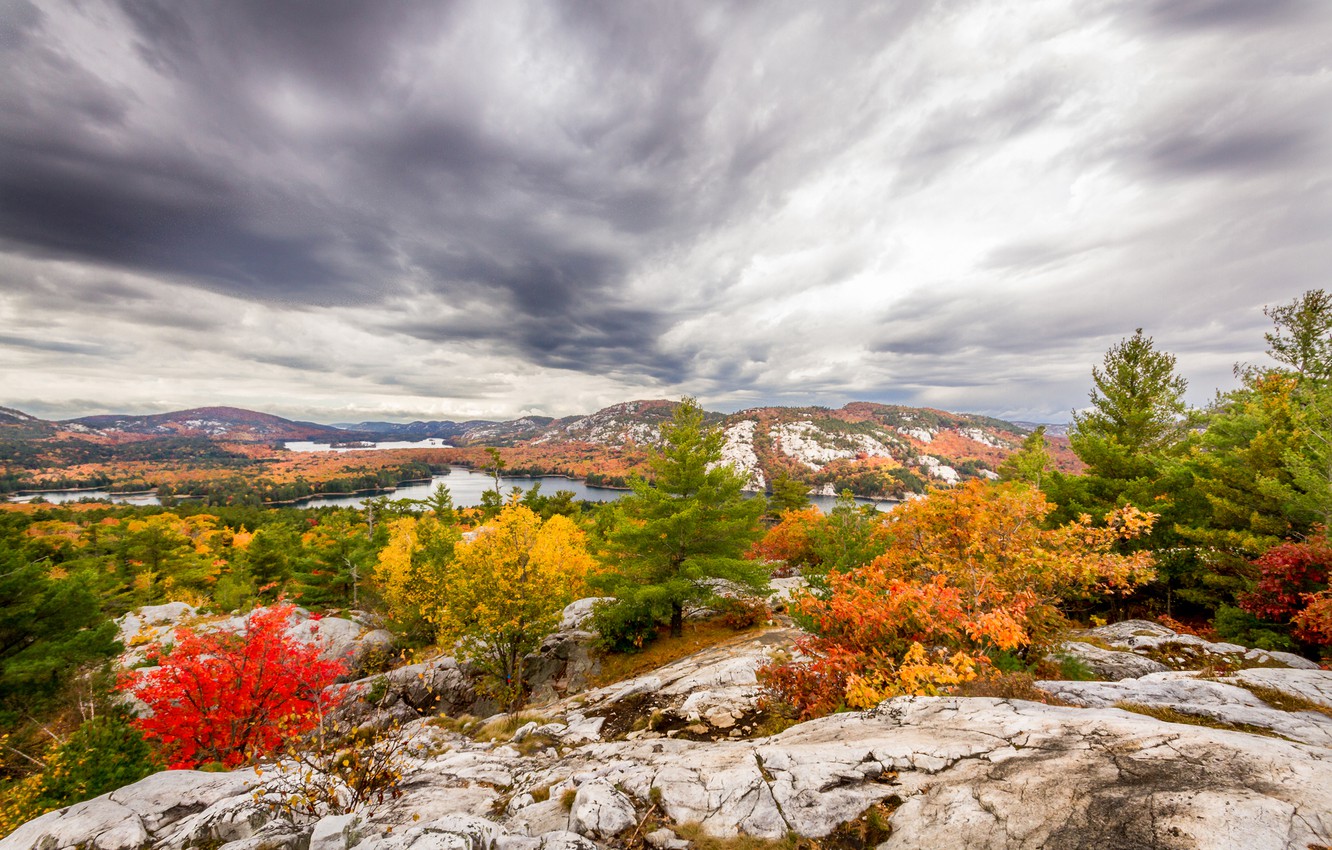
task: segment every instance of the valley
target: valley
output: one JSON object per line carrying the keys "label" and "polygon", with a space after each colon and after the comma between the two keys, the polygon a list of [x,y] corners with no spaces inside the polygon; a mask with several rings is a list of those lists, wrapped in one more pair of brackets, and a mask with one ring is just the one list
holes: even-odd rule
{"label": "valley", "polygon": [[[656,445],[676,403],[657,400],[621,403],[588,415],[562,418],[526,417],[508,421],[366,422],[332,427],[233,408],[205,408],[148,416],[94,416],[56,422],[40,420],[16,410],[0,409],[0,493],[38,495],[43,490],[95,488],[117,493],[152,491],[163,498],[197,498],[209,503],[271,504],[364,491],[388,492],[408,482],[428,479],[454,465],[483,471],[492,462],[487,448],[497,448],[506,473],[515,477],[562,476],[596,487],[624,487],[629,475],[644,472],[648,449]],[[1019,447],[1026,433],[1023,426],[983,417],[919,408],[853,403],[838,409],[768,407],[707,416],[727,434],[724,459],[747,474],[751,491],[763,492],[779,474],[806,484],[814,495],[829,497],[846,489],[865,499],[896,499],[929,486],[992,476],[1004,459]],[[1057,468],[1074,472],[1081,467],[1064,437],[1051,436],[1048,443]]]}

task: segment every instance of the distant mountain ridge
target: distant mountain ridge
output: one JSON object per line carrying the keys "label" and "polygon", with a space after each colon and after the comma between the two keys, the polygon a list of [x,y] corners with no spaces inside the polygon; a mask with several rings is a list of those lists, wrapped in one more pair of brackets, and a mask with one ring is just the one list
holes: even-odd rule
{"label": "distant mountain ridge", "polygon": [[[660,442],[663,426],[669,423],[679,402],[654,399],[623,402],[586,415],[564,417],[526,416],[511,420],[421,421],[410,423],[365,422],[333,427],[232,407],[207,407],[150,415],[97,415],[50,423],[9,408],[0,409],[0,437],[22,450],[6,450],[27,469],[56,469],[106,455],[79,450],[79,446],[153,445],[161,458],[183,456],[171,441],[196,447],[192,452],[240,451],[235,444],[251,444],[243,450],[249,457],[278,457],[261,446],[290,441],[337,443],[420,441],[428,438],[445,439],[459,453],[446,462],[478,463],[477,447],[501,447],[509,469],[620,481],[632,471],[645,469],[648,448]],[[747,475],[752,490],[766,490],[775,476],[784,475],[806,482],[817,493],[832,494],[847,488],[862,495],[898,495],[975,478],[994,478],[1005,458],[1020,447],[1032,426],[978,415],[854,401],[836,409],[821,407],[760,407],[729,414],[710,412],[705,417],[725,431],[723,460]],[[1074,472],[1081,467],[1064,436],[1046,429],[1051,452],[1058,468]]]}
{"label": "distant mountain ridge", "polygon": [[290,420],[270,414],[232,407],[216,406],[147,415],[108,414],[90,416],[56,422],[57,427],[70,432],[108,437],[140,436],[145,437],[198,437],[239,441],[316,440],[326,439],[345,440],[360,436],[332,427],[309,422]]}
{"label": "distant mountain ridge", "polygon": [[[404,424],[381,422],[365,422],[339,426],[351,431],[372,433],[383,439],[415,439],[436,438],[447,439],[459,445],[510,445],[529,440],[544,442],[562,439],[604,444],[634,442],[642,444],[655,442],[660,436],[660,425],[671,419],[677,402],[665,400],[639,400],[616,404],[592,414],[571,416],[557,419],[544,416],[525,416],[514,420],[420,421]],[[719,420],[722,414],[709,414]]]}

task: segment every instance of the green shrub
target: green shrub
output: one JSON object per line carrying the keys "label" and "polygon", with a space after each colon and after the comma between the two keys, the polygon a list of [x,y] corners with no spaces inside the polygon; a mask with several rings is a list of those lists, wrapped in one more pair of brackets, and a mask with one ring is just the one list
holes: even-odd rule
{"label": "green shrub", "polygon": [[1283,631],[1280,625],[1261,620],[1256,616],[1236,607],[1228,605],[1222,605],[1217,608],[1213,624],[1217,637],[1224,641],[1267,650],[1288,651],[1298,651],[1299,647],[1291,637]]}
{"label": "green shrub", "polygon": [[0,835],[10,832],[23,823],[48,811],[91,799],[137,781],[164,767],[153,749],[131,725],[124,712],[117,712],[88,720],[47,756],[43,771],[5,787],[0,795]]}
{"label": "green shrub", "polygon": [[630,600],[619,600],[614,602],[600,603],[595,606],[591,620],[593,626],[598,635],[597,644],[603,650],[620,653],[631,653],[640,651],[656,637],[657,621],[649,607]]}
{"label": "green shrub", "polygon": [[154,750],[137,729],[132,726],[124,713],[117,712],[85,721],[57,750],[55,756],[48,765],[44,796],[53,803],[53,808],[92,798],[135,782],[165,767]]}

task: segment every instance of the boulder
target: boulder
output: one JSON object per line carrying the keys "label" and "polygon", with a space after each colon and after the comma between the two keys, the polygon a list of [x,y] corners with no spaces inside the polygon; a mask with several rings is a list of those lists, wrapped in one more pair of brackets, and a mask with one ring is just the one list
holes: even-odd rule
{"label": "boulder", "polygon": [[600,671],[600,661],[592,649],[595,636],[592,632],[563,630],[545,637],[537,650],[524,658],[524,676],[531,689],[530,703],[540,705],[588,690],[592,680]]}
{"label": "boulder", "polygon": [[615,597],[590,597],[577,600],[566,606],[563,610],[559,626],[559,630],[563,632],[582,630],[588,624],[597,604],[604,602],[615,602]]}
{"label": "boulder", "polygon": [[349,813],[324,817],[314,824],[310,834],[308,850],[347,850],[359,840],[359,833],[356,828],[361,820],[358,814]]}
{"label": "boulder", "polygon": [[161,627],[174,627],[197,615],[197,608],[183,602],[171,602],[158,605],[145,606],[123,615],[116,620],[119,630],[119,640],[126,646],[157,638],[158,634],[164,631]]}
{"label": "boulder", "polygon": [[589,837],[607,839],[635,826],[638,821],[634,805],[628,798],[607,781],[596,778],[578,788],[568,819],[570,831]]}
{"label": "boulder", "polygon": [[1107,650],[1088,643],[1077,641],[1067,641],[1059,645],[1058,655],[1072,657],[1083,664],[1098,678],[1113,681],[1138,677],[1171,669],[1162,663],[1127,651]]}

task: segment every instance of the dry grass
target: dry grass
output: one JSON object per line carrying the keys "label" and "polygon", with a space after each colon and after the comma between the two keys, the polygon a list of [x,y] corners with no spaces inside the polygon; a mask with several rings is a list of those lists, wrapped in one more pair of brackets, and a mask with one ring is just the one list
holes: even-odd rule
{"label": "dry grass", "polygon": [[1244,724],[1232,724],[1201,716],[1188,714],[1163,706],[1154,706],[1122,701],[1115,703],[1114,707],[1126,711],[1151,717],[1164,722],[1196,726],[1228,731],[1235,731],[1275,738],[1286,739],[1270,729]]}
{"label": "dry grass", "polygon": [[526,712],[521,712],[514,714],[498,715],[482,724],[470,733],[473,739],[479,741],[505,741],[510,740],[518,729],[530,722],[544,723],[548,720],[540,713]]}
{"label": "dry grass", "polygon": [[671,826],[671,829],[678,835],[689,842],[693,850],[797,850],[800,841],[792,834],[780,839],[768,839],[746,835],[722,838],[708,835],[699,823],[690,822]]}
{"label": "dry grass", "polygon": [[960,685],[955,690],[956,695],[966,697],[987,697],[1005,699],[1017,699],[1053,705],[1067,705],[1069,704],[1034,686],[1035,678],[1029,673],[1007,673],[1001,675],[978,678]]}
{"label": "dry grass", "polygon": [[717,621],[688,622],[684,625],[683,636],[679,638],[663,636],[652,642],[641,652],[629,654],[608,653],[601,656],[601,670],[592,685],[598,687],[629,679],[652,672],[658,668],[705,649],[723,644],[736,639],[736,631]]}
{"label": "dry grass", "polygon": [[1248,690],[1266,704],[1275,709],[1288,712],[1313,711],[1332,717],[1332,708],[1314,702],[1297,695],[1291,694],[1272,688],[1240,682],[1238,684]]}

